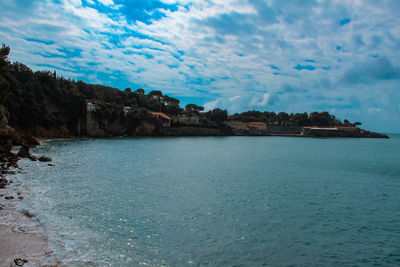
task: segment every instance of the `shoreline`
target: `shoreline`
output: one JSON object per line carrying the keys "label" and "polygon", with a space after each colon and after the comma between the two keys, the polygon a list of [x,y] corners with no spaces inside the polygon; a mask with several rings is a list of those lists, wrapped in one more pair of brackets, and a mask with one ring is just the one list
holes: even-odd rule
{"label": "shoreline", "polygon": [[[19,191],[19,186],[12,183],[1,189],[0,190],[0,266],[22,266],[25,264],[28,266],[60,266],[60,262],[57,261],[53,252],[49,245],[48,240],[42,230],[39,222],[32,213],[25,209],[19,207],[23,199],[23,192]],[[13,178],[8,176],[7,178]]]}
{"label": "shoreline", "polygon": [[24,192],[20,183],[16,184],[13,180],[22,170],[18,165],[19,157],[26,157],[32,160],[38,160],[34,156],[29,153],[29,147],[27,154],[21,154],[22,148],[16,153],[12,151],[18,150],[18,146],[12,146],[1,145],[0,186],[0,267],[19,266],[61,266],[61,262],[57,260],[45,234],[42,229],[40,223],[33,213],[23,207]]}

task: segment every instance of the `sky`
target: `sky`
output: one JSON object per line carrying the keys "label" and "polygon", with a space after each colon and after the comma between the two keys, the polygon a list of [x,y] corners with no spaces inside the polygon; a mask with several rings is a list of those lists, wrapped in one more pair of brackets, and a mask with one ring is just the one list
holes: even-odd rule
{"label": "sky", "polygon": [[365,129],[384,132],[400,132],[400,15],[400,0],[288,0],[282,1],[272,0],[81,0],[3,0],[0,12],[0,42],[11,46],[10,60],[22,62],[34,70],[56,70],[58,75],[87,82],[112,86],[123,90],[128,87],[133,89],[160,90],[169,95],[180,99],[182,104],[193,103],[204,106],[206,110],[216,108],[227,109],[230,114],[247,110],[299,112],[328,111],[340,119],[362,122]]}

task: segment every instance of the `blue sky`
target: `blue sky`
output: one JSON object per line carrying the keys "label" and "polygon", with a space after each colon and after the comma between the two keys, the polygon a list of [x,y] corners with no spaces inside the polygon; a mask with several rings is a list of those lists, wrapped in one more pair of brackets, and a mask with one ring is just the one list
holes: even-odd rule
{"label": "blue sky", "polygon": [[400,132],[400,15],[400,1],[348,0],[323,1],[319,0],[200,0],[194,1],[178,0],[3,0],[0,12],[0,41],[12,47],[10,60],[23,62],[34,70],[55,69],[61,75],[90,83],[99,83],[123,89],[127,87],[134,89],[143,88],[148,91],[157,89],[182,100],[184,104],[191,102],[202,105],[207,109],[218,107],[226,109],[231,113],[249,110],[298,112],[329,111],[341,119],[347,118],[353,121],[361,121],[367,129],[388,132]]}

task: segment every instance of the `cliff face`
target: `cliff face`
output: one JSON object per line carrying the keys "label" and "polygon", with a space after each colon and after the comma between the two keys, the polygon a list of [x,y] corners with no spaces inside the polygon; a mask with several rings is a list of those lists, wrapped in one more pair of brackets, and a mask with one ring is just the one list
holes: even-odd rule
{"label": "cliff face", "polygon": [[156,130],[156,126],[152,124],[145,121],[144,121],[140,123],[139,127],[136,128],[135,133],[139,136],[152,136],[154,135]]}
{"label": "cliff face", "polygon": [[0,121],[0,151],[3,152],[8,152],[11,150],[12,146],[12,141],[8,131],[8,121],[5,115],[3,114],[1,114]]}
{"label": "cliff face", "polygon": [[301,134],[302,136],[315,137],[340,137],[361,138],[389,138],[387,135],[368,131],[363,130],[358,128],[353,131],[348,131],[340,129],[336,130],[333,130],[328,128],[324,129],[325,128],[317,129],[319,128],[313,129],[304,127]]}

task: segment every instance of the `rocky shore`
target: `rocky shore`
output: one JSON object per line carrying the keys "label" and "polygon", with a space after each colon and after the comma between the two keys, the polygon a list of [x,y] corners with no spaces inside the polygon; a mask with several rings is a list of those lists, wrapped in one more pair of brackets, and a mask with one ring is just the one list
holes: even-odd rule
{"label": "rocky shore", "polygon": [[[7,125],[7,122],[3,116],[0,122],[0,266],[62,266],[56,259],[48,245],[46,237],[41,233],[39,224],[34,215],[28,211],[19,208],[19,204],[24,197],[18,186],[14,184],[10,177],[16,174],[19,170],[18,162],[20,158],[27,158],[33,161],[40,161],[47,162],[52,160],[46,156],[36,157],[29,152],[30,148],[39,145],[39,142],[29,134],[22,135]],[[10,150],[15,146],[20,146],[19,152],[16,154]]]}

